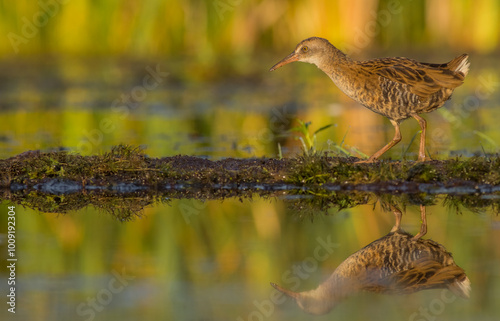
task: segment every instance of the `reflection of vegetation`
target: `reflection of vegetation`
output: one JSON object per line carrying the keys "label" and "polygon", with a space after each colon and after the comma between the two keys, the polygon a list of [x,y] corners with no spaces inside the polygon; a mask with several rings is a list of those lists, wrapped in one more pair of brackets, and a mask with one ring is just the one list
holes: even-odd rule
{"label": "reflection of vegetation", "polygon": [[13,202],[45,213],[63,213],[74,212],[91,205],[96,208],[118,220],[123,221],[132,220],[140,215],[145,207],[159,201],[159,199],[145,193],[134,195],[118,195],[111,193],[76,193],[64,195],[53,195],[40,192],[31,192],[26,195],[14,193],[10,194],[8,198]]}
{"label": "reflection of vegetation", "polygon": [[251,199],[257,196],[264,198],[278,197],[283,199],[289,208],[300,218],[308,218],[312,219],[318,215],[332,211],[336,212],[361,205],[378,203],[384,210],[389,211],[393,205],[403,209],[408,205],[433,205],[443,199],[446,206],[459,213],[465,209],[475,212],[486,210],[490,210],[495,213],[500,213],[500,193],[489,194],[485,197],[474,195],[448,195],[419,193],[415,194],[398,194],[378,193],[362,191],[334,191],[319,187],[313,188],[294,188],[289,190],[257,189],[250,186],[243,186],[234,189],[200,186],[187,186],[172,189],[168,188],[150,189],[140,191],[90,190],[57,195],[39,191],[33,191],[26,193],[25,191],[9,192],[5,191],[0,195],[0,199],[6,200],[46,213],[65,213],[74,212],[86,207],[91,206],[121,221],[131,220],[140,216],[143,210],[147,207],[177,199],[210,200],[223,200],[228,198]]}
{"label": "reflection of vegetation", "polygon": [[489,209],[496,214],[500,213],[500,194],[497,193],[480,196],[475,194],[455,195],[446,195],[442,204],[457,212],[461,213],[464,208],[473,212],[477,212],[485,209]]}
{"label": "reflection of vegetation", "polygon": [[353,208],[359,205],[378,203],[385,211],[390,211],[393,204],[403,209],[408,205],[434,205],[444,198],[444,205],[457,212],[460,213],[465,209],[475,212],[489,210],[495,213],[500,213],[500,193],[489,194],[485,197],[481,197],[473,194],[472,195],[434,194],[417,193],[415,194],[398,194],[380,193],[356,191],[336,191],[316,190],[298,191],[294,190],[289,192],[291,196],[287,201],[288,205],[297,212],[298,216],[302,218],[311,218],[321,213],[325,213],[330,210],[340,211],[347,208]]}
{"label": "reflection of vegetation", "polygon": [[353,208],[359,205],[367,204],[373,200],[373,195],[369,193],[359,192],[337,192],[327,191],[320,189],[315,190],[293,190],[289,192],[289,196],[286,200],[287,205],[296,213],[299,218],[308,218],[312,219],[319,214],[326,213],[331,209],[338,211],[349,208]]}

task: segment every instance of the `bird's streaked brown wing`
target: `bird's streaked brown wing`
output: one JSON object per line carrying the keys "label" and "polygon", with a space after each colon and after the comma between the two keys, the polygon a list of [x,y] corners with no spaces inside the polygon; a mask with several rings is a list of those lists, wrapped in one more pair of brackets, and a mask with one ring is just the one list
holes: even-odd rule
{"label": "bird's streaked brown wing", "polygon": [[401,293],[411,293],[422,290],[427,289],[444,288],[456,281],[460,281],[466,278],[464,270],[455,265],[444,266],[439,262],[428,257],[423,257],[414,262],[413,267],[407,269],[384,275],[378,274],[373,270],[365,275],[366,278],[361,282],[364,290],[386,293],[390,293],[394,294]]}
{"label": "bird's streaked brown wing", "polygon": [[444,88],[454,89],[463,83],[464,77],[462,73],[442,68],[436,68],[408,60],[403,63],[391,65],[382,65],[374,70],[376,74],[389,80],[401,83],[407,85],[410,92],[424,99]]}

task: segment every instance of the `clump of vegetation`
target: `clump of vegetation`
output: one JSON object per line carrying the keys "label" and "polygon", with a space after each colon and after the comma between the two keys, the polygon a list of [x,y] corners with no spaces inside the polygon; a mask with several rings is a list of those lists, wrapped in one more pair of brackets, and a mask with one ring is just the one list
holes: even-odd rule
{"label": "clump of vegetation", "polygon": [[447,161],[445,165],[445,170],[449,177],[461,180],[481,183],[491,185],[500,185],[500,158],[498,155],[494,157],[479,157],[477,156],[464,160],[457,158]]}
{"label": "clump of vegetation", "polygon": [[[300,135],[294,135],[293,138],[299,140],[301,143],[303,154],[306,156],[313,156],[318,153],[323,153],[317,149],[317,134],[333,126],[333,124],[329,124],[321,127],[312,133],[310,131],[311,122],[307,122],[297,119],[298,125],[289,130],[287,135],[291,133],[297,133]],[[347,131],[339,145],[329,140],[328,143],[328,153],[332,152],[336,156],[352,157],[354,154],[366,159],[369,157],[354,147],[347,149],[344,144],[345,139],[347,135]],[[281,145],[278,143],[279,158],[282,159]]]}
{"label": "clump of vegetation", "polygon": [[120,145],[101,155],[84,156],[64,151],[43,153],[38,151],[25,153],[5,160],[0,160],[1,182],[2,186],[7,187],[14,183],[29,185],[49,179],[62,179],[80,182],[84,186],[90,184],[104,185],[119,182],[134,183],[149,186],[180,182],[199,185],[228,184],[290,184],[301,186],[341,185],[380,184],[423,183],[453,185],[475,184],[492,185],[500,185],[500,157],[496,156],[426,162],[402,161],[381,161],[370,164],[357,164],[358,159],[354,157],[331,157],[321,152],[308,153],[294,158],[278,159],[228,159],[213,161],[190,156],[177,156],[158,159],[149,157],[138,147]]}
{"label": "clump of vegetation", "polygon": [[[331,127],[333,125],[331,124],[326,125],[318,129],[311,134],[309,128],[312,122],[305,122],[301,120],[297,120],[299,125],[289,130],[289,132],[294,133],[299,133],[300,135],[293,137],[301,142],[303,151],[306,156],[310,156],[317,153],[316,144],[317,146],[317,134]],[[281,150],[280,153],[281,155]]]}
{"label": "clump of vegetation", "polygon": [[91,185],[113,185],[117,183],[133,183],[148,186],[156,186],[162,184],[175,184],[181,182],[188,184],[208,185],[223,184],[261,183],[275,180],[282,175],[288,160],[268,160],[263,162],[258,160],[240,160],[228,159],[215,162],[191,156],[176,156],[159,159],[151,158],[145,155],[143,150],[137,147],[120,145],[113,147],[111,151],[101,155],[83,156],[63,151],[43,153],[38,151],[24,153],[5,160],[0,160],[1,186],[7,187],[14,183],[32,186],[40,182],[56,179],[61,179],[79,182],[82,186]]}
{"label": "clump of vegetation", "polygon": [[443,181],[443,177],[439,176],[443,173],[437,169],[439,168],[429,163],[418,163],[408,168],[407,167],[406,180],[410,180],[416,182],[423,182],[427,183],[432,182]]}
{"label": "clump of vegetation", "polygon": [[26,152],[15,157],[0,161],[0,167],[3,173],[1,181],[5,185],[11,182],[22,183],[26,183],[29,181],[38,181],[46,179],[54,179],[58,178],[63,179],[75,180],[87,183],[93,180],[104,179],[112,177],[118,174],[125,174],[121,176],[125,182],[131,180],[138,178],[138,173],[145,171],[155,171],[155,168],[151,168],[149,159],[144,154],[141,148],[122,145],[112,147],[112,150],[102,155],[98,155],[85,157],[80,155],[63,151],[44,153],[37,151],[32,151]]}
{"label": "clump of vegetation", "polygon": [[[285,192],[289,195],[295,195],[289,201],[289,205],[306,215],[332,208],[343,209],[366,203],[375,193],[381,202],[397,204],[402,197],[406,197],[403,203],[432,204],[438,195],[423,192],[422,187],[434,186],[439,190],[446,188],[473,193],[492,193],[500,183],[500,156],[495,156],[427,162],[397,161],[381,161],[371,164],[357,164],[358,159],[354,157],[332,157],[324,153],[317,152],[286,159],[226,159],[215,161],[189,156],[177,156],[162,158],[150,158],[138,147],[120,145],[101,155],[84,156],[64,151],[43,153],[38,151],[25,153],[0,161],[1,198],[47,212],[66,212],[90,205],[100,208],[121,220],[138,215],[143,207],[160,200],[175,198],[218,199],[228,197],[251,197],[256,193],[265,197]],[[446,198],[447,205],[457,210],[487,206],[500,210],[500,201],[498,197],[483,198],[454,195]],[[389,193],[389,198],[380,194]]]}

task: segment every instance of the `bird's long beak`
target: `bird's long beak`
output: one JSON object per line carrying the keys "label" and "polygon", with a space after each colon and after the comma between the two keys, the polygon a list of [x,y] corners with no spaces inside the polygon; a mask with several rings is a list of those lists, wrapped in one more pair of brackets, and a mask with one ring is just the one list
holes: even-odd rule
{"label": "bird's long beak", "polygon": [[292,52],[292,53],[280,61],[271,68],[270,71],[273,71],[289,63],[294,62],[299,60],[298,54],[297,56],[295,52]]}
{"label": "bird's long beak", "polygon": [[271,282],[270,284],[276,289],[281,292],[292,298],[297,299],[299,297],[299,293],[294,292],[283,288],[280,286],[276,284]]}

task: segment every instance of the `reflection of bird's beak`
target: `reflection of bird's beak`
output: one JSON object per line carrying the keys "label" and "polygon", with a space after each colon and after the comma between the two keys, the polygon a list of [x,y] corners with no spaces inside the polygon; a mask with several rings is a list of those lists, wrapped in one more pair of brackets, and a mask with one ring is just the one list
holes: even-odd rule
{"label": "reflection of bird's beak", "polygon": [[299,60],[298,54],[297,56],[294,51],[292,53],[280,61],[271,68],[270,71],[273,71],[289,63],[294,62]]}
{"label": "reflection of bird's beak", "polygon": [[276,284],[271,282],[270,284],[276,289],[281,292],[292,298],[297,299],[299,297],[299,293],[294,292],[283,288],[280,286]]}

